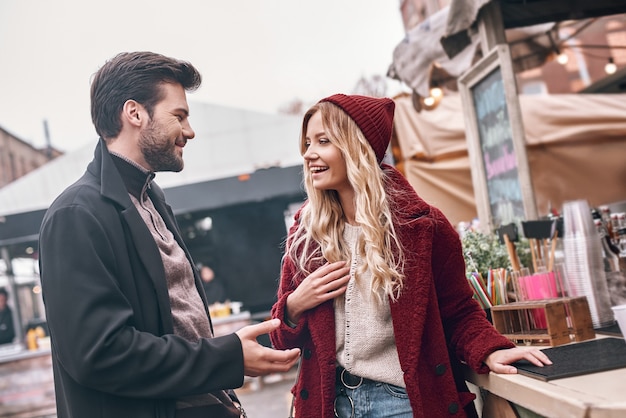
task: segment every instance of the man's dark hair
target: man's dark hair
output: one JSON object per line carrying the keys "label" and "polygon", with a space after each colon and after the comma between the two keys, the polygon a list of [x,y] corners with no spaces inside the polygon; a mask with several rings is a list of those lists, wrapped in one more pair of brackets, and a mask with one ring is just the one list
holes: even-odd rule
{"label": "man's dark hair", "polygon": [[1,287],[0,290],[0,294],[2,294],[7,298],[8,298],[8,294],[7,290],[3,287]]}
{"label": "man's dark hair", "polygon": [[162,83],[171,83],[180,84],[187,91],[197,90],[201,83],[201,76],[197,69],[187,62],[171,58],[152,52],[132,52],[128,53],[120,53],[105,63],[94,75],[91,86],[91,114],[93,123],[99,136],[105,139],[116,137],[121,130],[121,123],[120,116],[124,103],[131,99],[136,101],[145,107],[151,118],[153,114],[154,107],[163,97],[163,93],[160,87]]}

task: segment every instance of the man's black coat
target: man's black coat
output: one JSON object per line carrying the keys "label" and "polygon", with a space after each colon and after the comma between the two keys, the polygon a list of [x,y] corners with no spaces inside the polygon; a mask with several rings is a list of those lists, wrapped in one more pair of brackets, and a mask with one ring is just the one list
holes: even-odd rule
{"label": "man's black coat", "polygon": [[[242,386],[243,380],[243,355],[240,341],[235,334],[191,343],[173,334],[173,324],[165,274],[159,250],[149,230],[131,201],[124,183],[103,140],[99,141],[93,159],[83,176],[60,195],[46,212],[40,232],[39,259],[46,314],[51,337],[53,365],[58,416],[81,418],[147,418],[175,416],[175,398]],[[153,183],[149,190],[150,198],[191,262],[191,257],[182,239],[170,207],[166,204],[162,190]],[[206,299],[199,277],[194,272],[196,285],[206,306]]]}

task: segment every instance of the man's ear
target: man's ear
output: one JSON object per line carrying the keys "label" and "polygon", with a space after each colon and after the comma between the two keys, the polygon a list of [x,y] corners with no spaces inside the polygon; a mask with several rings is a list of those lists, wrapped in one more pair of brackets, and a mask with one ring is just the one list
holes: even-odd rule
{"label": "man's ear", "polygon": [[147,113],[144,107],[139,103],[134,100],[130,99],[124,103],[122,110],[122,120],[124,124],[126,123],[132,126],[137,127],[141,127],[143,120],[147,117]]}

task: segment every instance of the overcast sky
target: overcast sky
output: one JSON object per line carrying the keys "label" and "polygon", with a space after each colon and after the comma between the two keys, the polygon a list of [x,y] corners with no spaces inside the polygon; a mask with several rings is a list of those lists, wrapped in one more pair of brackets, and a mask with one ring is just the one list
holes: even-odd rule
{"label": "overcast sky", "polygon": [[[351,91],[361,76],[385,75],[392,60],[393,50],[404,35],[398,0],[321,0],[304,2],[299,0],[130,0],[110,0],[99,2],[80,0],[0,0],[0,126],[22,139],[38,147],[45,145],[43,119],[47,120],[53,145],[67,152],[96,140],[89,112],[89,87],[91,75],[110,57],[121,51],[148,50],[191,61],[203,74],[203,84],[200,90],[188,96],[190,102],[199,101],[272,113],[297,98],[309,103],[331,94]],[[390,94],[404,88],[398,83],[391,83]]]}

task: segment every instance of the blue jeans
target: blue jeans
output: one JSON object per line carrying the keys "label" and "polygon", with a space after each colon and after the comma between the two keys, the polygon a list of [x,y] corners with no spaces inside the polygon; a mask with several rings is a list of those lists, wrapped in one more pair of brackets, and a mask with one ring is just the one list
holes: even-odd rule
{"label": "blue jeans", "polygon": [[385,383],[368,381],[353,389],[347,388],[339,380],[336,385],[335,413],[338,418],[412,418],[413,415],[408,396],[404,388]]}

